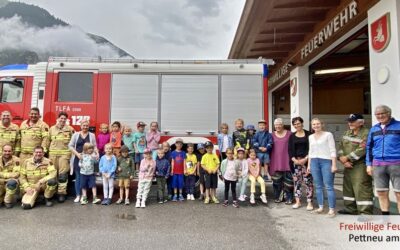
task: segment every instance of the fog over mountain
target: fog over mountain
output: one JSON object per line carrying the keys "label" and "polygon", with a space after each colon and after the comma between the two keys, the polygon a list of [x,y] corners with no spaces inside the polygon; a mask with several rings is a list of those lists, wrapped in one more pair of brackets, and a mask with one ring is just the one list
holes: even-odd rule
{"label": "fog over mountain", "polygon": [[19,63],[35,63],[38,61],[47,61],[49,56],[54,56],[107,57],[132,57],[131,55],[117,47],[103,37],[87,33],[78,27],[69,25],[61,20],[54,17],[45,10],[39,7],[22,3],[1,1],[0,4],[0,65]]}

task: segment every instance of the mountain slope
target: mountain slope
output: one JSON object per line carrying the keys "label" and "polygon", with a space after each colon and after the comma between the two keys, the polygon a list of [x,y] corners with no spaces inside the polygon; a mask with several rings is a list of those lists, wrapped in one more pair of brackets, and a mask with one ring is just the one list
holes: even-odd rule
{"label": "mountain slope", "polygon": [[97,35],[86,33],[77,27],[71,26],[62,20],[55,17],[43,8],[36,6],[18,2],[9,2],[5,0],[0,0],[0,65],[16,63],[35,63],[38,61],[46,61],[48,56],[92,56],[115,57],[133,57],[130,54],[116,46],[105,38]]}

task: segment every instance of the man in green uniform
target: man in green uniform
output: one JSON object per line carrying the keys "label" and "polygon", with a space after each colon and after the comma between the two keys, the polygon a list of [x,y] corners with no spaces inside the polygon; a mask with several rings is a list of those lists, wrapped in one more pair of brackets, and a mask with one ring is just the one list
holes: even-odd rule
{"label": "man in green uniform", "polygon": [[364,122],[363,116],[359,114],[350,114],[347,120],[348,121],[349,129],[344,134],[339,144],[338,158],[344,166],[343,195],[345,209],[338,211],[341,214],[364,214],[368,215],[373,214],[373,197],[372,178],[367,174],[365,162],[366,148],[366,143],[369,130],[363,126]]}

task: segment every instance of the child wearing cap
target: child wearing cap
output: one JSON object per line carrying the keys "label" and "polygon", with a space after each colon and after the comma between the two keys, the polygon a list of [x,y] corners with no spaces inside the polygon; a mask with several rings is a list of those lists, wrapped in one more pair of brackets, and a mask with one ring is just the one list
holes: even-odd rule
{"label": "child wearing cap", "polygon": [[246,126],[247,136],[247,144],[249,148],[249,149],[253,148],[254,137],[256,132],[255,126],[250,124]]}
{"label": "child wearing cap", "polygon": [[220,162],[219,157],[214,153],[213,152],[214,145],[209,141],[205,143],[205,146],[207,153],[203,155],[201,162],[201,166],[204,170],[205,183],[206,195],[204,202],[206,204],[210,203],[210,200],[215,203],[219,203],[218,199],[216,197],[216,191],[218,184],[218,177],[217,173],[219,168]]}
{"label": "child wearing cap", "polygon": [[[171,154],[172,153],[170,145],[167,141],[164,141],[162,144],[162,148],[164,152],[165,156],[164,157],[168,160],[170,164],[172,163]],[[169,200],[172,200],[173,194],[172,182],[172,178],[168,178],[167,181],[167,185]]]}
{"label": "child wearing cap", "polygon": [[144,157],[141,161],[140,163],[139,174],[139,180],[137,194],[137,198],[135,207],[137,208],[142,207],[140,208],[145,208],[146,206],[146,202],[151,186],[156,166],[156,162],[152,159],[152,155],[150,150],[145,148],[144,153]]}
{"label": "child wearing cap", "polygon": [[195,200],[194,196],[194,192],[196,179],[196,174],[198,166],[198,163],[196,155],[192,152],[194,152],[194,146],[191,142],[187,145],[186,164],[185,184],[187,191],[187,200]]}
{"label": "child wearing cap", "polygon": [[245,201],[247,196],[245,194],[246,189],[248,180],[248,163],[246,158],[245,157],[245,150],[242,148],[238,148],[237,151],[237,159],[240,163],[241,164],[240,177],[240,193],[239,200],[241,201]]}
{"label": "child wearing cap", "polygon": [[117,157],[121,156],[120,155],[120,150],[122,142],[122,136],[121,127],[121,123],[118,121],[116,121],[112,123],[112,130],[110,136],[110,140],[109,142],[111,143],[113,150],[113,154]]}
{"label": "child wearing cap", "polygon": [[167,196],[166,188],[167,180],[171,178],[169,178],[170,172],[170,162],[168,158],[166,158],[163,148],[161,148],[157,150],[156,166],[155,174],[158,188],[157,197],[158,203],[163,204],[161,203],[167,202],[167,201],[166,194]]}
{"label": "child wearing cap", "polygon": [[203,200],[204,198],[205,187],[204,170],[200,165],[203,155],[206,153],[205,148],[203,143],[199,143],[197,146],[198,153],[196,154],[197,160],[198,164],[199,162],[199,166],[197,169],[197,175],[199,176],[200,188],[200,195],[199,200]]}
{"label": "child wearing cap", "polygon": [[235,121],[235,127],[237,129],[233,132],[232,136],[233,142],[235,149],[240,148],[240,147],[245,149],[246,155],[250,145],[246,142],[248,142],[248,137],[247,132],[244,127],[244,120],[240,118]]}
{"label": "child wearing cap", "polygon": [[238,179],[238,176],[240,176],[241,166],[241,162],[237,160],[234,159],[234,153],[232,148],[228,148],[226,152],[227,154],[227,158],[222,161],[221,166],[221,174],[223,181],[224,179],[225,187],[224,197],[225,199],[223,204],[226,208],[229,204],[229,189],[231,189],[232,196],[233,202],[233,206],[237,208],[239,207],[237,200],[236,191],[236,183]]}
{"label": "child wearing cap", "polygon": [[233,143],[232,136],[230,135],[228,135],[228,124],[224,123],[222,123],[220,127],[220,132],[217,137],[219,150],[220,152],[220,159],[221,161],[225,159],[226,159],[226,150],[233,147]]}
{"label": "child wearing cap", "polygon": [[253,140],[253,147],[255,150],[257,157],[260,161],[261,167],[264,167],[264,175],[265,179],[271,179],[269,174],[268,167],[268,166],[270,162],[270,153],[272,149],[273,143],[273,138],[271,134],[267,129],[266,131],[266,124],[265,120],[260,120],[258,123],[259,130],[256,133]]}
{"label": "child wearing cap", "polygon": [[160,137],[160,133],[158,130],[158,122],[153,121],[153,122],[150,123],[150,130],[146,135],[147,147],[152,151],[152,155],[153,159],[156,159],[157,155],[157,151],[159,146]]}
{"label": "child wearing cap", "polygon": [[[183,190],[184,182],[184,175],[186,172],[186,154],[183,150],[182,152],[183,141],[181,138],[177,138],[175,143],[176,147],[176,150],[171,153],[171,157],[172,161],[171,165],[172,185],[172,186],[174,193],[172,200],[172,201],[176,202],[179,198],[179,201],[183,201],[184,199],[182,191]],[[179,192],[179,197],[178,194],[178,190]]]}
{"label": "child wearing cap", "polygon": [[125,192],[125,205],[129,205],[130,203],[129,198],[129,194],[130,180],[133,179],[134,170],[133,169],[133,162],[131,158],[129,156],[129,148],[125,145],[121,147],[121,156],[118,158],[117,163],[118,166],[117,171],[117,176],[118,180],[120,197],[116,203],[121,204],[124,198],[124,190]]}
{"label": "child wearing cap", "polygon": [[147,125],[143,122],[141,121],[137,123],[137,132],[134,133],[134,139],[135,159],[135,166],[136,172],[139,168],[140,163],[143,158],[143,154],[147,146],[146,140],[146,136],[144,132],[145,126]]}

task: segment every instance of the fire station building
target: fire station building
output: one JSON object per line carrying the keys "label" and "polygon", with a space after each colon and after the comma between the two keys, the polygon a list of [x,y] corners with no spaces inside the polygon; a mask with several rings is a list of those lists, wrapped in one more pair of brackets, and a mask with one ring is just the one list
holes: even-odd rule
{"label": "fire station building", "polygon": [[271,129],[274,118],[281,117],[289,126],[291,117],[300,116],[305,119],[305,128],[309,128],[309,122],[314,117],[320,117],[326,124],[326,130],[332,131],[337,141],[348,127],[344,119],[351,113],[359,113],[365,115],[367,127],[376,122],[373,114],[375,105],[384,104],[392,108],[394,117],[400,118],[400,107],[398,99],[400,95],[400,0],[271,0],[267,1],[255,0],[247,0],[240,21],[229,55],[229,59],[269,57],[275,61],[275,65],[269,68],[268,86],[269,124]]}
{"label": "fire station building", "polygon": [[[276,65],[269,67],[267,96],[268,100],[269,128],[272,129],[273,120],[277,117],[282,117],[289,128],[291,117],[303,116],[305,128],[310,130],[310,122],[313,117],[318,117],[326,123],[325,129],[333,133],[337,142],[348,128],[345,119],[351,113],[363,113],[368,128],[376,122],[373,112],[376,105],[385,104],[392,108],[392,117],[400,119],[400,0],[295,0],[247,0],[239,24],[229,55],[229,59],[265,57],[273,59]],[[394,193],[390,193],[390,201],[395,201]]]}

